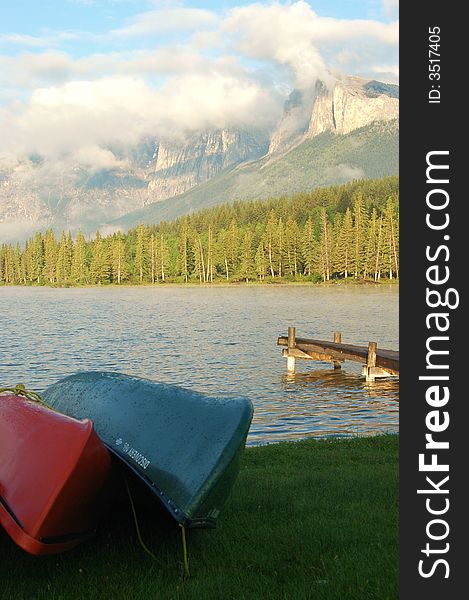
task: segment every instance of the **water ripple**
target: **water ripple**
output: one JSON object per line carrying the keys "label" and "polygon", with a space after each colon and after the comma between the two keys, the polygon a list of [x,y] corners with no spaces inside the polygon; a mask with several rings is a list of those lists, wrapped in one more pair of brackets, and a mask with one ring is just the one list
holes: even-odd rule
{"label": "water ripple", "polygon": [[362,379],[358,363],[345,363],[343,369],[335,370],[328,364],[297,360],[297,374],[285,374],[285,362],[276,343],[277,337],[286,333],[288,325],[296,325],[298,336],[331,339],[332,331],[341,331],[344,342],[363,344],[376,339],[381,347],[398,348],[398,295],[396,287],[362,288],[319,288],[310,286],[185,288],[169,287],[68,289],[28,288],[0,288],[0,313],[2,336],[0,356],[0,386],[22,382],[40,391],[61,377],[78,371],[95,369],[119,371],[200,390],[213,395],[246,395],[254,402],[255,414],[248,441],[250,445],[313,436],[341,436],[364,435],[398,431],[398,380],[388,378],[369,385]]}

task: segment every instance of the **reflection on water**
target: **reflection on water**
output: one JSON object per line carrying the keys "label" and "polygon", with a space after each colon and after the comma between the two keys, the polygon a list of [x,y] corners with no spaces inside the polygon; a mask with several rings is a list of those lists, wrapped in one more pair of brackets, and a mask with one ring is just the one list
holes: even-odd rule
{"label": "reflection on water", "polygon": [[215,287],[167,287],[87,289],[0,288],[0,317],[2,336],[0,351],[0,386],[22,382],[38,391],[65,375],[82,370],[106,370],[119,371],[200,390],[213,395],[246,395],[254,402],[255,414],[248,441],[253,444],[314,436],[339,436],[365,435],[398,431],[398,379],[390,378],[366,384],[359,364],[347,362],[336,371],[331,364],[300,360],[296,361],[297,373],[287,376],[285,360],[276,344],[277,335],[285,335],[288,325],[296,325],[298,336],[332,340],[332,331],[341,331],[343,342],[363,344],[375,339],[381,347],[398,349],[398,295],[396,287],[362,288],[317,288],[310,286]]}

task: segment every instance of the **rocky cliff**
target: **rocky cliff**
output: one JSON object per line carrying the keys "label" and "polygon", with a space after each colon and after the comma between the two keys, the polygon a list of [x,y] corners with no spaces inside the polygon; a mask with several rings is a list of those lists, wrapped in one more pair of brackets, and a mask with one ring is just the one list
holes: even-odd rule
{"label": "rocky cliff", "polygon": [[272,135],[268,155],[274,155],[286,151],[297,145],[322,133],[331,132],[344,135],[377,121],[392,121],[398,119],[399,111],[398,86],[354,77],[344,77],[330,80],[327,84],[318,80],[312,89],[292,92],[285,106],[283,118]]}
{"label": "rocky cliff", "polygon": [[350,77],[336,83],[332,90],[322,87],[314,105],[306,137],[310,138],[324,132],[329,131],[339,134],[346,134],[377,121],[390,121],[398,118],[399,110],[399,99],[384,93],[376,94],[370,93],[368,85],[373,82],[361,79]]}
{"label": "rocky cliff", "polygon": [[234,129],[223,129],[216,131],[199,133],[192,135],[181,141],[161,141],[157,143],[154,158],[154,170],[148,185],[149,197],[153,201],[159,201],[185,192],[195,186],[207,181],[225,169],[239,164],[246,161],[256,159],[264,155],[268,147],[268,136],[266,132],[250,132]]}

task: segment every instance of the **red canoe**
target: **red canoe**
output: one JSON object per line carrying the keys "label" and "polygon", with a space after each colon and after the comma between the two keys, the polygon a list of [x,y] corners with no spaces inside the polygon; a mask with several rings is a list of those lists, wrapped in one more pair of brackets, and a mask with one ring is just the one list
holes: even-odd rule
{"label": "red canoe", "polygon": [[104,496],[110,481],[111,457],[95,432],[91,421],[86,419],[80,421],[55,412],[39,404],[15,395],[0,395],[0,522],[11,537],[21,548],[34,555],[51,554],[68,550],[92,535],[104,508]]}

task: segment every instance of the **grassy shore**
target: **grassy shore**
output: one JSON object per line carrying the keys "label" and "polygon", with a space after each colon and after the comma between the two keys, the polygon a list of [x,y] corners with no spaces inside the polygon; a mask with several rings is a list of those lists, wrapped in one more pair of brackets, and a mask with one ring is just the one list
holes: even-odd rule
{"label": "grassy shore", "polygon": [[152,283],[125,282],[120,284],[113,283],[61,285],[55,284],[33,284],[29,283],[25,285],[18,284],[10,285],[0,281],[0,287],[13,287],[54,288],[58,289],[71,288],[78,288],[82,289],[89,288],[114,288],[118,289],[129,288],[150,288],[157,289],[167,287],[196,288],[224,287],[228,288],[239,287],[286,287],[290,286],[333,287],[341,286],[345,288],[352,287],[356,287],[361,288],[366,287],[373,288],[387,286],[399,286],[399,279],[382,279],[377,282],[372,280],[336,279],[328,281],[304,279],[280,279],[268,278],[262,281],[254,279],[247,282],[242,280],[232,281],[228,282],[223,279],[217,279],[212,282],[200,283],[196,281],[185,282],[180,280],[169,279],[164,282]]}
{"label": "grassy shore", "polygon": [[128,503],[117,508],[108,516],[96,538],[66,554],[40,558],[29,556],[14,545],[4,532],[0,531],[0,598],[7,600],[161,600],[172,599],[215,600],[314,599],[361,600],[398,599],[398,436],[382,436],[374,438],[337,439],[275,444],[246,450],[240,474],[216,530],[192,530],[187,533],[191,576],[184,580],[182,574],[182,547],[180,529],[157,510],[136,504],[143,537],[156,556],[156,561],[147,555],[138,544]]}

